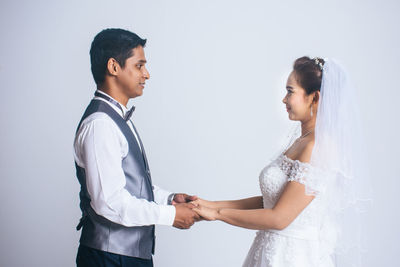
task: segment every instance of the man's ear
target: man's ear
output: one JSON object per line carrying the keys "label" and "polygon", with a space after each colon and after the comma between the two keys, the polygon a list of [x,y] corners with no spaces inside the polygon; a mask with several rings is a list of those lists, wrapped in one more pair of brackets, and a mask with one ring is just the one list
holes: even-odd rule
{"label": "man's ear", "polygon": [[313,102],[314,103],[318,103],[320,95],[320,93],[321,92],[317,91],[314,93]]}
{"label": "man's ear", "polygon": [[107,70],[108,74],[112,76],[116,76],[118,72],[120,67],[117,61],[113,58],[109,58],[109,60],[107,62]]}

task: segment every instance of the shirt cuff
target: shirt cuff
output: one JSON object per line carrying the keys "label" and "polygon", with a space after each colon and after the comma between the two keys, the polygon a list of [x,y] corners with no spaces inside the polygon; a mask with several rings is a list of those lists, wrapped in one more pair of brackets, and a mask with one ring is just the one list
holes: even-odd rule
{"label": "shirt cuff", "polygon": [[160,211],[158,222],[157,224],[162,225],[172,226],[174,222],[175,218],[176,212],[175,206],[171,205],[159,205]]}
{"label": "shirt cuff", "polygon": [[155,185],[153,185],[154,199],[157,204],[166,205],[167,205],[168,198],[169,196],[172,192],[162,189],[159,187]]}
{"label": "shirt cuff", "polygon": [[174,198],[176,194],[175,193],[171,193],[168,197],[167,202],[168,205],[172,205],[174,203],[172,203]]}

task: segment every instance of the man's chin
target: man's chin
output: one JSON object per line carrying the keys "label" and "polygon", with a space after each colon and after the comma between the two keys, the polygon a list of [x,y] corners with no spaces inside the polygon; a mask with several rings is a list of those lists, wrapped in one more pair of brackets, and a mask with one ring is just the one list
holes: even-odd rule
{"label": "man's chin", "polygon": [[135,98],[143,95],[143,90],[139,90],[135,92],[130,95],[130,98]]}
{"label": "man's chin", "polygon": [[139,96],[143,95],[144,87],[143,86],[137,90],[137,95]]}

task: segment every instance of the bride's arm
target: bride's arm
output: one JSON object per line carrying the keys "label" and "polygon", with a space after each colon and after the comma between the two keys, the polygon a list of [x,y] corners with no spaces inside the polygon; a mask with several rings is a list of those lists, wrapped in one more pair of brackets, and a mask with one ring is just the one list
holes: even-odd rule
{"label": "bride's arm", "polygon": [[196,205],[204,206],[209,208],[218,209],[237,209],[241,210],[254,209],[259,209],[263,208],[263,201],[262,196],[255,196],[257,197],[253,197],[237,200],[215,201],[209,201],[199,198],[195,201],[192,202]]}
{"label": "bride's arm", "polygon": [[267,229],[276,229],[280,230],[286,228],[301,212],[309,203],[313,200],[314,196],[305,195],[305,187],[303,184],[294,181],[288,182],[280,198],[273,209],[253,209],[247,210],[227,208],[209,208],[201,205],[193,209],[207,220],[220,220],[232,225],[250,229],[262,230]]}

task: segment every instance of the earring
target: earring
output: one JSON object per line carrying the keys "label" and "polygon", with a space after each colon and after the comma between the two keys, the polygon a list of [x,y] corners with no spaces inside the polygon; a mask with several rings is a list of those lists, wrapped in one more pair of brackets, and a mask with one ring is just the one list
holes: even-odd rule
{"label": "earring", "polygon": [[311,117],[313,117],[313,112],[312,105],[310,109],[311,109]]}

